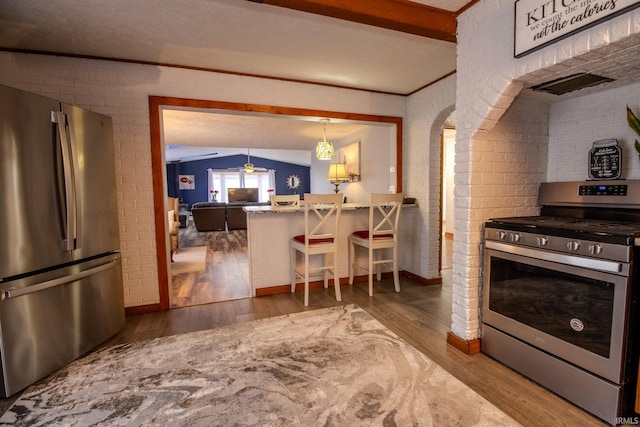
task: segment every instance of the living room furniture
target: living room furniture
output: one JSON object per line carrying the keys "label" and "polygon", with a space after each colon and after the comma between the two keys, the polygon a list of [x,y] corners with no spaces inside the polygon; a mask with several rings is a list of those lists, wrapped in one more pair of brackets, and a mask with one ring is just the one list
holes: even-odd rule
{"label": "living room furniture", "polygon": [[168,213],[167,211],[168,226],[170,241],[170,258],[173,263],[173,253],[178,253],[179,247],[179,240],[178,236],[179,222],[178,215],[179,201],[177,198],[169,197],[167,199]]}
{"label": "living room furniture", "polygon": [[[304,234],[295,236],[290,240],[291,263],[291,292],[294,293],[296,288],[296,279],[300,276],[304,281],[304,305],[309,306],[309,281],[310,273],[321,270],[324,280],[324,287],[328,289],[328,275],[330,271],[333,277],[336,299],[341,302],[341,296],[339,278],[337,274],[337,241],[342,203],[342,194],[331,195],[323,194],[306,194],[301,204],[304,210]],[[312,267],[309,258],[313,255],[321,255],[323,265]],[[298,251],[303,254],[304,259],[302,272],[297,270],[297,255]],[[326,258],[331,253],[331,262]]]}
{"label": "living room furniture", "polygon": [[186,228],[188,224],[189,217],[191,216],[191,212],[189,210],[189,205],[185,203],[180,203],[179,206],[178,213],[178,217],[180,225],[180,228]]}
{"label": "living room furniture", "polygon": [[200,202],[192,205],[191,214],[193,217],[195,228],[200,232],[226,230],[247,229],[247,223],[246,214],[243,209],[246,206],[258,206],[267,205],[267,203],[241,202],[231,203],[205,202]]}
{"label": "living room furniture", "polygon": [[243,207],[247,205],[247,203],[229,203],[226,207],[226,212],[227,216],[226,221],[228,230],[244,229],[248,228],[247,227],[246,213],[243,211]]}
{"label": "living room furniture", "polygon": [[197,231],[202,232],[225,230],[226,228],[226,203],[210,202],[199,202],[192,205],[191,213]]}
{"label": "living room furniture", "polygon": [[192,214],[188,211],[182,211],[178,213],[179,223],[179,227],[182,228],[186,228],[188,225],[189,218]]}
{"label": "living room furniture", "polygon": [[[403,194],[384,194],[372,193],[369,210],[369,222],[368,229],[355,231],[349,237],[349,284],[353,284],[355,267],[367,271],[368,275],[369,296],[373,296],[373,272],[375,267],[377,281],[381,281],[381,265],[388,264],[392,266],[395,291],[400,292],[398,261],[398,227],[403,198]],[[355,251],[356,245],[368,249],[367,268],[363,267],[356,262]],[[391,258],[381,258],[380,255],[384,249],[391,249]]]}

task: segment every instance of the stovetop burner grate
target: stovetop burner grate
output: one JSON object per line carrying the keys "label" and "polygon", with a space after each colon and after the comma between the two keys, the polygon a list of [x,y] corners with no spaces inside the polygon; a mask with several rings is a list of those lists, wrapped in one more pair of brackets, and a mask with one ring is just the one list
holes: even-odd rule
{"label": "stovetop burner grate", "polygon": [[555,235],[563,237],[594,241],[631,245],[636,237],[640,237],[640,223],[631,222],[609,221],[579,218],[573,218],[546,216],[531,216],[527,217],[495,218],[485,225],[488,227],[535,233],[546,235]]}
{"label": "stovetop burner grate", "polygon": [[635,236],[640,234],[640,223],[617,221],[607,221],[591,219],[577,218],[570,218],[547,216],[531,216],[527,217],[521,217],[501,218],[491,219],[491,221],[502,224],[528,225],[534,227],[556,228],[566,230],[571,230],[581,232],[596,232],[604,234],[610,234]]}
{"label": "stovetop burner grate", "polygon": [[588,181],[542,183],[539,192],[540,215],[491,219],[485,226],[491,228],[501,228],[507,230],[527,232],[551,236],[558,236],[575,239],[630,245],[634,245],[636,240],[640,242],[640,180],[615,180],[598,182]]}

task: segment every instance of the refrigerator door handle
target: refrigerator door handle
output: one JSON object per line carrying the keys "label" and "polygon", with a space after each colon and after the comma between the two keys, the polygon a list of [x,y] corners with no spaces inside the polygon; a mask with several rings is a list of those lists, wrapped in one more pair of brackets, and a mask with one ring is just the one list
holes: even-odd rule
{"label": "refrigerator door handle", "polygon": [[76,281],[95,274],[115,267],[118,260],[116,259],[101,265],[81,272],[51,280],[28,286],[23,288],[9,289],[2,292],[1,297],[2,300],[13,298],[29,294]]}
{"label": "refrigerator door handle", "polygon": [[73,221],[74,225],[73,232],[74,237],[73,244],[73,249],[80,249],[82,240],[81,235],[81,220],[82,216],[79,208],[82,206],[81,191],[78,190],[79,186],[79,175],[80,173],[78,159],[78,149],[73,120],[71,115],[65,114],[66,118],[68,137],[69,137],[70,159],[72,170],[73,187],[74,191],[73,196],[74,206],[73,214],[74,218]]}
{"label": "refrigerator door handle", "polygon": [[67,125],[67,115],[60,111],[52,111],[52,121],[57,124],[61,151],[64,177],[64,187],[65,211],[63,214],[65,227],[62,245],[63,251],[70,251],[75,248],[76,210],[74,170],[72,166],[73,162],[72,153],[70,149],[70,140]]}

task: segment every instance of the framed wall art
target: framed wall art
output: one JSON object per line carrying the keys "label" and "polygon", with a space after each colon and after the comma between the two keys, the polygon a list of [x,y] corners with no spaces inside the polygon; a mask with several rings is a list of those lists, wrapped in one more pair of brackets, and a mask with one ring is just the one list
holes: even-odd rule
{"label": "framed wall art", "polygon": [[194,190],[195,188],[195,179],[194,175],[179,175],[179,190]]}
{"label": "framed wall art", "polygon": [[361,142],[357,141],[335,150],[334,158],[337,163],[345,163],[347,172],[349,176],[349,182],[357,182],[361,180],[360,161],[360,150]]}

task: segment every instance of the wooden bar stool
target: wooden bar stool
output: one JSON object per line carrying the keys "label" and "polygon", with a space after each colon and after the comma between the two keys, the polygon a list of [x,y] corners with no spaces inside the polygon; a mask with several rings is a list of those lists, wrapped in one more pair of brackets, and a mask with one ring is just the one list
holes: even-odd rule
{"label": "wooden bar stool", "polygon": [[[398,261],[398,227],[403,198],[403,194],[384,194],[372,193],[369,211],[369,230],[356,231],[349,236],[349,284],[353,284],[354,272],[355,268],[359,268],[368,272],[369,296],[373,296],[373,272],[375,267],[377,280],[381,281],[381,265],[390,263],[393,273],[395,291],[400,292]],[[368,249],[368,264],[366,268],[357,264],[355,257],[355,246],[361,246]],[[391,249],[391,258],[378,259],[377,255],[385,249]]]}
{"label": "wooden bar stool", "polygon": [[299,193],[294,195],[272,195],[270,198],[271,207],[275,208],[280,207],[284,207],[291,208],[300,206],[300,197]]}
{"label": "wooden bar stool", "polygon": [[[297,278],[302,278],[304,282],[304,305],[309,306],[309,277],[311,273],[322,270],[324,278],[324,287],[328,289],[328,275],[330,271],[334,281],[336,300],[341,301],[340,285],[336,270],[337,258],[337,237],[342,205],[342,194],[305,194],[304,199],[300,203],[304,210],[304,234],[293,237],[290,242],[291,276],[291,293],[295,292]],[[311,268],[309,263],[311,255],[322,255],[322,266]],[[297,271],[297,252],[302,252],[304,258],[303,271]],[[327,258],[327,254],[332,254],[331,263]]]}

